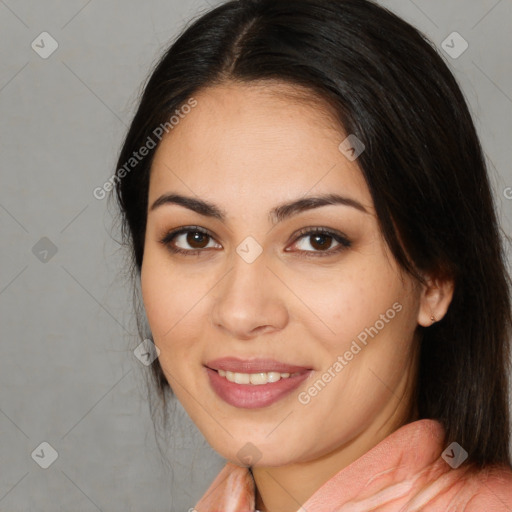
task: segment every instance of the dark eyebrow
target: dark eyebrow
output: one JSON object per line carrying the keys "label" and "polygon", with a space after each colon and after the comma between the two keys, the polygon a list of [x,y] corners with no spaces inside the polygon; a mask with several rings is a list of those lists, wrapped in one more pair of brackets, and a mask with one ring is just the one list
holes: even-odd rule
{"label": "dark eyebrow", "polygon": [[[269,216],[273,224],[279,223],[288,218],[304,211],[328,205],[333,205],[338,204],[352,207],[364,213],[369,213],[363,205],[354,199],[335,194],[325,194],[325,195],[306,197],[286,203],[280,205],[271,210]],[[201,215],[214,218],[219,220],[225,222],[227,216],[226,212],[212,203],[202,200],[177,194],[163,194],[150,206],[150,212],[161,206],[168,204],[175,204],[180,205]]]}

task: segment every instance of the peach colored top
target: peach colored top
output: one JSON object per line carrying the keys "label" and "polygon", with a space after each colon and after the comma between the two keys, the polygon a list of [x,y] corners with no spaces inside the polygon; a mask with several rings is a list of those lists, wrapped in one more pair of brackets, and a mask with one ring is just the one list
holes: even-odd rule
{"label": "peach colored top", "polygon": [[[461,461],[460,448],[450,444],[443,450],[444,429],[437,420],[423,419],[402,426],[363,455],[329,479],[299,508],[299,512],[512,512],[512,471],[509,467],[496,466],[478,471],[472,470],[472,466]],[[253,478],[248,468],[227,462],[195,507],[196,512],[255,512],[255,486]]]}

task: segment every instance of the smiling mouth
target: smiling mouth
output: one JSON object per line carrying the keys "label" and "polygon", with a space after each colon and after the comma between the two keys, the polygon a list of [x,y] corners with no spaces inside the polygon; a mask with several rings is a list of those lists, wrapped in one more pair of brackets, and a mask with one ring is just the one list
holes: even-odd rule
{"label": "smiling mouth", "polygon": [[225,378],[230,382],[239,384],[262,385],[277,382],[282,379],[286,379],[297,376],[304,372],[285,373],[277,372],[268,372],[246,373],[235,372],[218,369],[217,372],[220,376]]}
{"label": "smiling mouth", "polygon": [[265,407],[283,399],[295,390],[312,374],[313,370],[294,366],[288,368],[294,373],[277,371],[244,373],[240,372],[234,372],[220,368],[216,369],[205,366],[211,389],[225,402],[234,407],[245,409],[253,409]]}

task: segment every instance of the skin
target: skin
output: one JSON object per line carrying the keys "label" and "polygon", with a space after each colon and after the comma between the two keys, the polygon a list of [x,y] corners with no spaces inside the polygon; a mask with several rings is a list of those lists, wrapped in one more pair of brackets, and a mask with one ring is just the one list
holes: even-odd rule
{"label": "skin", "polygon": [[[294,101],[289,94],[297,90],[287,85],[244,85],[228,83],[203,90],[194,96],[198,103],[162,141],[154,158],[150,179],[148,216],[141,281],[144,304],[155,343],[160,350],[159,361],[176,396],[213,449],[232,462],[243,465],[236,453],[249,442],[256,446],[261,455],[251,468],[257,488],[256,507],[267,512],[295,512],[322,484],[406,422],[418,417],[410,398],[416,378],[418,325],[430,326],[432,313],[439,321],[448,308],[453,292],[452,282],[430,279],[424,286],[402,273],[381,236],[370,194],[356,161],[350,162],[337,148],[346,136],[327,111],[314,102]],[[269,406],[255,409],[237,408],[221,400],[211,388],[204,366],[207,361],[226,356],[269,358],[314,369],[310,378],[291,394]],[[308,389],[349,347],[358,334],[375,323],[396,302],[403,307],[306,406],[298,401],[298,394]],[[274,225],[269,218],[269,210],[286,201],[334,192],[362,203],[367,212],[341,204],[324,206],[296,214]],[[172,192],[212,202],[227,213],[224,222],[171,203],[150,209],[156,199]],[[177,236],[170,244],[185,250],[200,250],[198,255],[173,254],[160,240],[172,229],[190,225],[204,228],[213,234],[197,241],[193,234]],[[334,238],[297,235],[298,229],[321,227],[345,234],[352,244],[335,253],[340,244]],[[235,250],[247,236],[252,236],[264,250],[254,262],[248,264]]]}

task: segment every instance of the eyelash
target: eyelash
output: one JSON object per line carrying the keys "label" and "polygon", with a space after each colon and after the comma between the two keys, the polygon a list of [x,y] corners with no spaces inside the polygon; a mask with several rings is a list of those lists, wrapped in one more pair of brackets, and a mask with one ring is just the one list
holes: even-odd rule
{"label": "eyelash", "polygon": [[[332,238],[338,242],[340,245],[333,250],[321,251],[297,251],[304,257],[324,257],[339,253],[351,246],[351,242],[345,236],[340,233],[334,232],[326,228],[317,227],[313,228],[304,228],[297,233],[297,237],[293,243],[297,243],[302,238],[315,235],[324,235]],[[214,237],[206,230],[198,226],[187,226],[168,232],[159,242],[167,247],[171,252],[176,253],[183,254],[187,256],[196,256],[207,249],[186,250],[172,246],[171,243],[178,235],[191,232],[192,233],[198,232],[214,239]]]}

